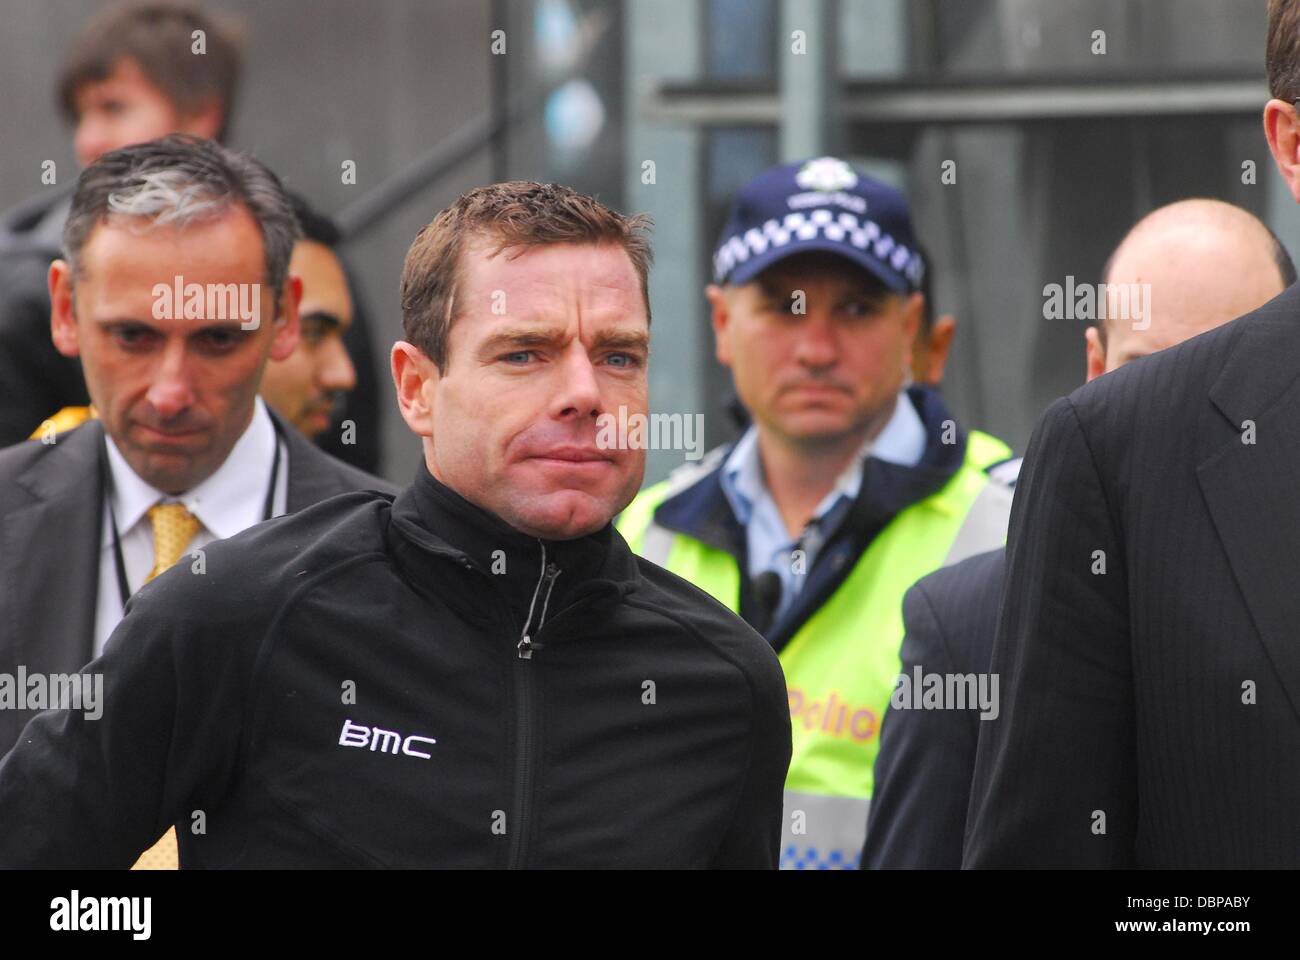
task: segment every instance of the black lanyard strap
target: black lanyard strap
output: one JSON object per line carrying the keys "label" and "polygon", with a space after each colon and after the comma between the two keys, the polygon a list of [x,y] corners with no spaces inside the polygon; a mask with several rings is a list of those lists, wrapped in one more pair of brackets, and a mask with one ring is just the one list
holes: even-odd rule
{"label": "black lanyard strap", "polygon": [[[100,449],[100,465],[104,491],[106,496],[111,525],[115,570],[121,603],[124,608],[131,595],[113,503],[113,489],[112,473],[107,454],[107,433]],[[273,460],[269,483],[264,500],[262,517],[263,521],[271,519],[273,514],[275,494],[281,465],[283,434],[281,426],[275,417],[270,416],[275,435]]]}

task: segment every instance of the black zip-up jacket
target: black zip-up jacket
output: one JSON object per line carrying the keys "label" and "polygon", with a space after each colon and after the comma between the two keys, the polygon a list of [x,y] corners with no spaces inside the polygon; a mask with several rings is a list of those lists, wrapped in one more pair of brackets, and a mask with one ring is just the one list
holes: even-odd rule
{"label": "black zip-up jacket", "polygon": [[0,866],[127,866],[174,822],[178,826],[181,866],[416,866],[449,867],[617,866],[774,867],[777,863],[783,787],[791,746],[784,680],[775,653],[756,633],[703,592],[633,554],[613,527],[572,541],[544,542],[524,536],[435,481],[422,466],[415,482],[394,500],[376,492],[343,495],[207,546],[203,565],[185,560],[137,593],[102,656],[85,669],[104,675],[102,717],[89,720],[87,710],[49,711],[33,719],[0,765]]}

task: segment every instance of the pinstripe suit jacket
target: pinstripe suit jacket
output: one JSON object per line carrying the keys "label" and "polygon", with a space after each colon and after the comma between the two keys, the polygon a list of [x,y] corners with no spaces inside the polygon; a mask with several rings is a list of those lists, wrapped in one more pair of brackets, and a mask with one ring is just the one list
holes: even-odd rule
{"label": "pinstripe suit jacket", "polygon": [[1029,446],[1012,513],[1002,604],[991,668],[1000,674],[1001,713],[981,728],[964,848],[965,866],[1300,866],[1300,284],[1245,317],[1104,376],[1048,408]]}

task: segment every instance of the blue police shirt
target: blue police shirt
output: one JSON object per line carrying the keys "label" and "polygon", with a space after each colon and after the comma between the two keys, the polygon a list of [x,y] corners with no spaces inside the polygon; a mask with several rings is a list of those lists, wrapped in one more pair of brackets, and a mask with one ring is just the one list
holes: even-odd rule
{"label": "blue police shirt", "polygon": [[[780,513],[765,484],[756,427],[752,425],[736,444],[723,466],[720,481],[734,514],[747,533],[748,571],[751,580],[768,571],[780,577],[782,592],[772,620],[778,622],[796,598],[822,544],[835,533],[860,490],[864,460],[869,456],[906,466],[915,466],[924,454],[927,438],[925,426],[906,392],[900,391],[893,413],[873,442],[868,440],[817,507],[803,533],[791,539]],[[805,551],[799,572],[795,573],[794,550]]]}

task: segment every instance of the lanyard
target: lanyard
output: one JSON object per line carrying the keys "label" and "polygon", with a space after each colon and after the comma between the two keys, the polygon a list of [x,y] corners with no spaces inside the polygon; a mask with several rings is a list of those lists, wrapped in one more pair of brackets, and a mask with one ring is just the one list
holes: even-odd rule
{"label": "lanyard", "polygon": [[[125,607],[131,595],[120,540],[120,536],[113,506],[113,491],[112,474],[107,455],[107,438],[100,448],[100,465],[112,530],[115,570],[122,607]],[[281,463],[283,434],[279,423],[273,415],[271,420],[275,433],[275,448],[270,478],[264,502],[262,520],[266,521],[272,518],[275,492]]]}

